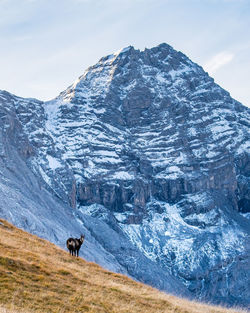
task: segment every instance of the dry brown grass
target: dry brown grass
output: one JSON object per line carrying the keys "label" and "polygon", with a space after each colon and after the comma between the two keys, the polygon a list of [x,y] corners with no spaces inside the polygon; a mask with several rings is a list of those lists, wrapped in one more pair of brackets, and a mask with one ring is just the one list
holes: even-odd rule
{"label": "dry brown grass", "polygon": [[87,262],[80,258],[76,259],[63,250],[52,244],[35,236],[16,228],[4,220],[0,220],[0,306],[0,313],[7,313],[24,312],[28,313],[39,312],[67,313],[74,312],[105,313],[184,313],[228,313],[237,311],[204,305],[168,295],[150,287],[136,282],[123,275],[110,272],[93,263]]}

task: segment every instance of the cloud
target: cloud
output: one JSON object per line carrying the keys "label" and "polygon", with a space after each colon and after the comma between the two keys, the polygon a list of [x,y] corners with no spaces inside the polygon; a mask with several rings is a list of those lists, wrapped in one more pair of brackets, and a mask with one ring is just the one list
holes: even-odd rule
{"label": "cloud", "polygon": [[229,52],[224,51],[222,52],[221,52],[212,57],[208,62],[204,64],[204,68],[209,74],[213,74],[220,68],[229,63],[233,60],[234,56],[234,54]]}
{"label": "cloud", "polygon": [[18,36],[15,36],[13,39],[13,41],[18,42],[23,42],[28,41],[32,39],[32,36],[30,35],[22,35]]}

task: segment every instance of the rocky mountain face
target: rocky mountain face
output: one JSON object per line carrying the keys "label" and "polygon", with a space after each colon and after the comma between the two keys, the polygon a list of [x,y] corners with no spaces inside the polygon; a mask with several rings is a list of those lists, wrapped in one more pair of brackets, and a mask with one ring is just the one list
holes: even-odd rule
{"label": "rocky mountain face", "polygon": [[85,232],[87,239],[82,255],[89,260],[97,262],[109,269],[126,274],[163,290],[202,300],[231,305],[249,306],[249,266],[250,201],[249,180],[250,171],[249,109],[233,99],[199,66],[165,43],[154,48],[140,51],[130,47],[103,58],[95,65],[87,69],[77,81],[53,100],[45,103],[34,99],[23,99],[5,92],[0,92],[0,121],[1,125],[0,146],[0,213],[15,224],[61,245],[65,245],[66,236]]}

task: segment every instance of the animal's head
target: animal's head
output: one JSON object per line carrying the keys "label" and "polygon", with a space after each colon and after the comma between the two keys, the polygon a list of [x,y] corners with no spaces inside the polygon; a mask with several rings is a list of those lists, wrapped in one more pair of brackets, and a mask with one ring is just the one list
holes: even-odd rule
{"label": "animal's head", "polygon": [[80,240],[82,244],[85,238],[85,235],[81,235]]}

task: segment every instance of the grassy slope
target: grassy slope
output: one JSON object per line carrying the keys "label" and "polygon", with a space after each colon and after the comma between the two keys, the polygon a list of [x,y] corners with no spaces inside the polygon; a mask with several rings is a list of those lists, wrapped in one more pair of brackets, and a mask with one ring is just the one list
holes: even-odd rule
{"label": "grassy slope", "polygon": [[67,312],[126,313],[147,313],[173,312],[178,313],[225,312],[237,312],[225,309],[207,306],[167,295],[145,285],[136,282],[122,275],[113,273],[105,270],[96,264],[72,257],[65,251],[50,243],[35,236],[16,228],[4,220],[0,220],[0,312],[12,313],[17,312]]}

